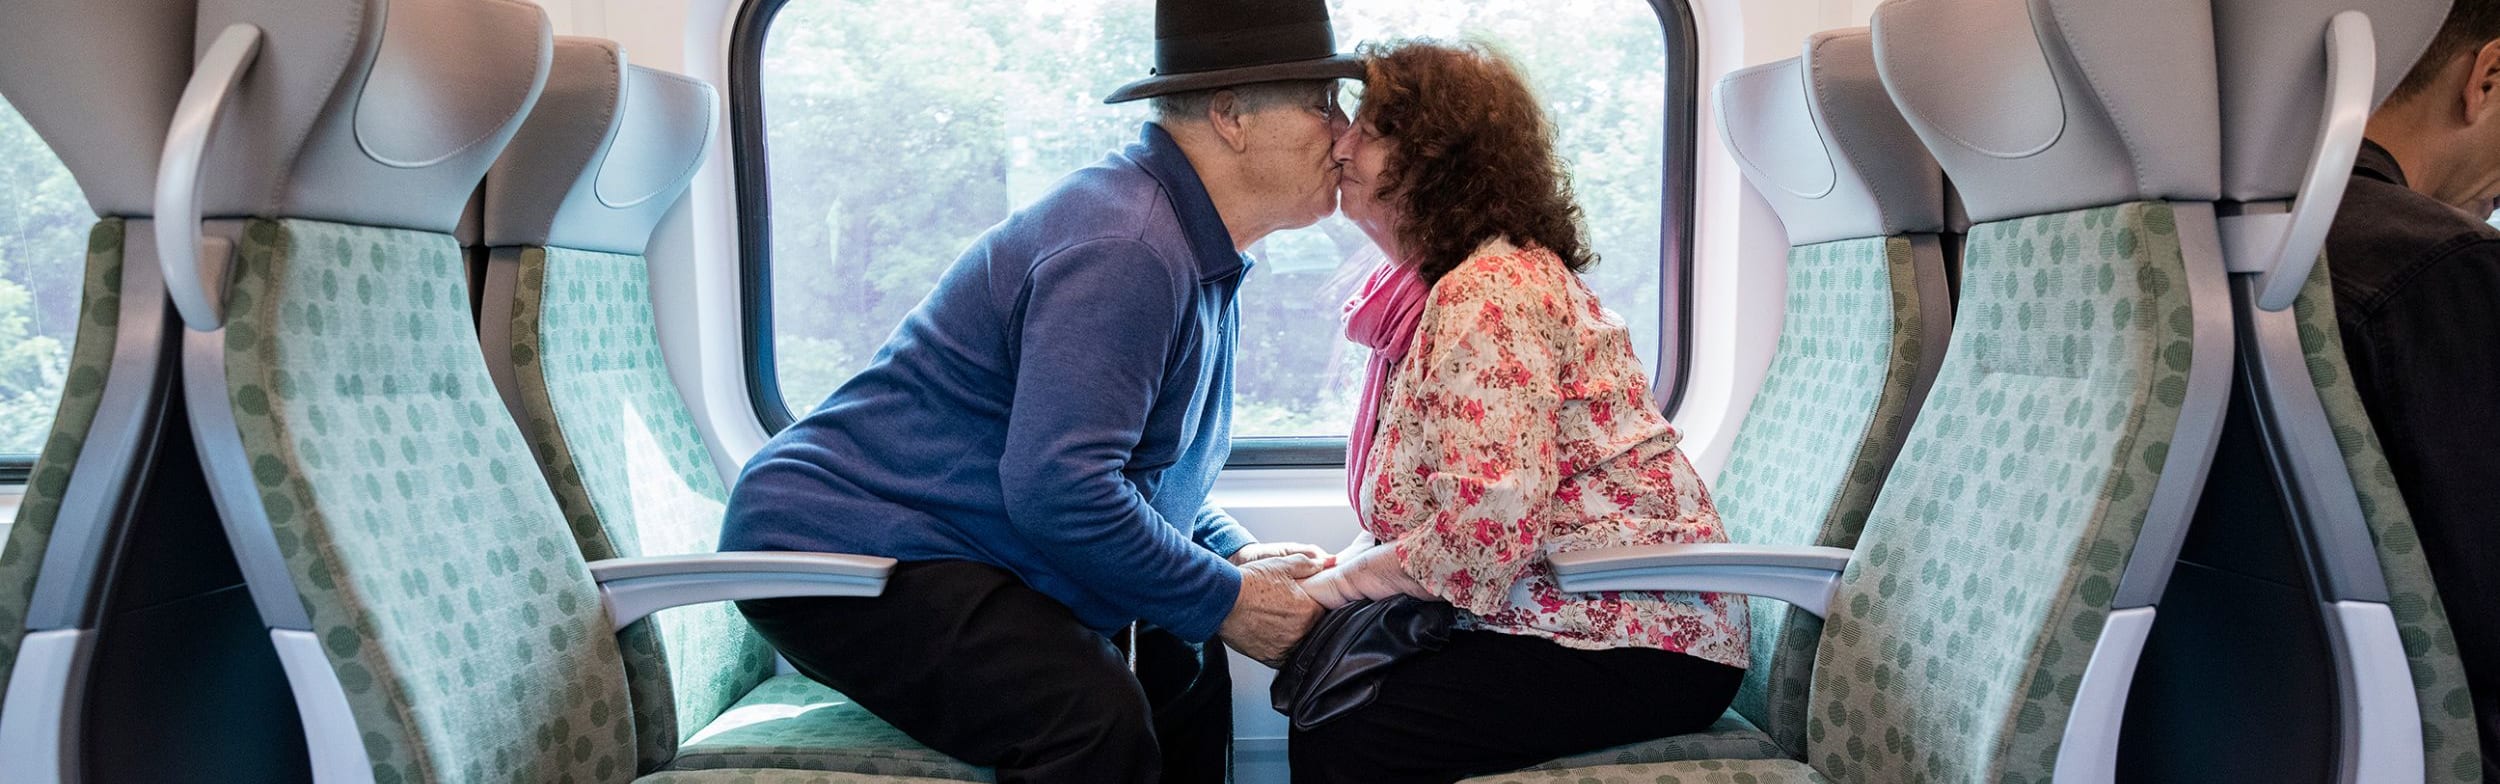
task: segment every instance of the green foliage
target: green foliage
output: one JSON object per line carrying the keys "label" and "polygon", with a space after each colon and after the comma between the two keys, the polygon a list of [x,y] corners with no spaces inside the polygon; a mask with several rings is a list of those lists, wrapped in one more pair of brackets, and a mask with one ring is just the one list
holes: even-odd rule
{"label": "green foliage", "polygon": [[[786,5],[770,31],[761,72],[773,210],[773,312],[781,391],[795,412],[804,412],[867,364],[892,330],[969,243],[1065,175],[1132,141],[1147,115],[1143,103],[1106,107],[1099,97],[1149,71],[1153,2],[1147,0],[799,0]],[[1664,88],[1663,38],[1653,10],[1643,0],[1330,0],[1341,46],[1404,35],[1493,40],[1526,68],[1555,117],[1603,263],[1587,277],[1600,296],[1647,341],[1657,336]],[[1340,336],[1339,313],[1349,280],[1378,258],[1366,238],[1338,217],[1313,227],[1272,236],[1250,251],[1258,263],[1244,285],[1235,417],[1237,436],[1340,435],[1349,426],[1360,354]]]}
{"label": "green foliage", "polygon": [[70,343],[74,336],[84,270],[85,232],[95,219],[76,184],[45,144],[12,108],[0,101],[0,458],[31,459],[47,438],[66,373]]}

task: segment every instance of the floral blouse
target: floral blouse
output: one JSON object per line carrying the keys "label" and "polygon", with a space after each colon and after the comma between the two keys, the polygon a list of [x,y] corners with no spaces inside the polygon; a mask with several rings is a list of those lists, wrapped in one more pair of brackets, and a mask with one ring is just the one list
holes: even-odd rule
{"label": "floral blouse", "polygon": [[1549,554],[1611,546],[1728,540],[1706,490],[1677,446],[1680,435],[1655,408],[1627,328],[1554,253],[1538,247],[1521,250],[1496,240],[1441,279],[1431,291],[1413,347],[1397,366],[1384,395],[1369,473],[1363,483],[1364,527],[1380,541],[1395,543],[1407,573],[1462,610],[1461,627],[1536,636],[1579,650],[1648,646],[1739,667],[1749,663],[1746,603],[1740,595],[1684,592],[1564,593],[1545,560]]}

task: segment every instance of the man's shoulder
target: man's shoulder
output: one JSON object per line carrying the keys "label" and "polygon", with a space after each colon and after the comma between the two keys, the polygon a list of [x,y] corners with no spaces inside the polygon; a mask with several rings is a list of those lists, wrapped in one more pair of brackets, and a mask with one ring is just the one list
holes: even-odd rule
{"label": "man's shoulder", "polygon": [[2370,308],[2405,287],[2418,284],[2426,271],[2457,263],[2500,260],[2500,230],[2404,186],[2360,176],[2351,181],[2327,242],[2327,258],[2338,296],[2350,307]]}
{"label": "man's shoulder", "polygon": [[1116,155],[1067,175],[1030,205],[1018,211],[1010,220],[1012,230],[1041,239],[1041,249],[1051,251],[1104,240],[1134,240],[1158,247],[1178,235],[1179,222],[1159,181],[1121,156]]}

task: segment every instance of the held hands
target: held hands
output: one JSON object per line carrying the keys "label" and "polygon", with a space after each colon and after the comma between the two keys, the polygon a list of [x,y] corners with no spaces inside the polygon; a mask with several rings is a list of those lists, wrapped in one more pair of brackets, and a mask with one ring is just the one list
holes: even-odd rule
{"label": "held hands", "polygon": [[1233,609],[1218,629],[1219,637],[1228,645],[1255,660],[1273,667],[1278,665],[1321,616],[1321,608],[1302,589],[1297,581],[1321,572],[1321,562],[1302,552],[1246,562],[1241,568],[1242,584]]}
{"label": "held hands", "polygon": [[1405,571],[1395,546],[1370,546],[1358,551],[1353,548],[1337,557],[1336,565],[1303,581],[1300,587],[1324,608],[1335,609],[1361,599],[1385,599],[1406,595],[1435,600],[1439,599]]}

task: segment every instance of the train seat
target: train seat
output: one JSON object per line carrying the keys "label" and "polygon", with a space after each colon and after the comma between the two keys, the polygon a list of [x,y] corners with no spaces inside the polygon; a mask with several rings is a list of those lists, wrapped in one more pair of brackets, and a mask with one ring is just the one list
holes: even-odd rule
{"label": "train seat", "polygon": [[1691,761],[1493,776],[1487,783],[1588,779],[1636,781],[2108,781],[2115,773],[2118,728],[2141,645],[2208,466],[2229,383],[2230,315],[2212,209],[2220,171],[2211,8],[2202,0],[2109,4],[2091,0],[1893,0],[1874,12],[1874,53],[1887,91],[1960,191],[1971,219],[1961,298],[1944,364],[1853,550],[1737,544],[1660,546],[1559,554],[1552,558],[1567,590],[1736,590],[1782,598],[1824,617],[1807,706],[1805,759]]}
{"label": "train seat", "polygon": [[[489,248],[480,335],[497,387],[524,432],[587,559],[707,553],[716,549],[727,487],[668,371],[656,331],[644,250],[653,230],[690,181],[715,124],[715,94],[708,84],[630,64],[616,42],[559,36],[544,94],[484,182],[483,244]],[[832,690],[798,674],[774,675],[774,652],[730,604],[709,604],[666,610],[621,632],[643,770],[772,767],[986,781],[993,775],[928,749]]]}
{"label": "train seat", "polygon": [[[1860,28],[1815,34],[1797,59],[1732,74],[1719,88],[1722,124],[1730,148],[1748,179],[1780,216],[1791,241],[1785,323],[1761,391],[1756,395],[1713,496],[1735,543],[1852,547],[1945,356],[1951,320],[1940,234],[1947,228],[1942,173],[1887,96],[1876,71],[1871,30]],[[1820,619],[1771,599],[1752,600],[1754,662],[1734,708],[1767,730],[1793,758],[1804,755],[1806,696]]]}
{"label": "train seat", "polygon": [[[172,261],[169,292],[184,322],[184,388],[216,506],[302,717],[317,782],[549,781],[637,781],[635,722],[618,631],[664,608],[774,595],[874,595],[891,561],[805,554],[704,554],[584,561],[517,425],[501,411],[470,320],[456,227],[464,204],[539,98],[553,47],[544,12],[520,0],[377,0],[309,6],[289,0],[209,0],[197,21],[203,51],[177,113],[169,149],[196,143],[199,156],[167,157],[157,211],[181,231],[204,231],[210,239]],[[647,780],[893,782],[903,778],[753,768],[667,773]]]}
{"label": "train seat", "polygon": [[[1717,88],[1722,134],[1747,178],[1780,215],[1792,244],[1782,337],[1712,495],[1734,542],[1851,547],[1944,355],[1951,317],[1939,234],[1947,227],[1942,173],[1892,104],[1876,74],[1870,31],[1860,28],[1819,33],[1806,40],[1803,55],[1731,73]],[[1773,599],[1754,598],[1751,606],[1753,664],[1729,714],[1709,730],[1558,759],[1531,769],[1719,758],[1804,757],[1805,699],[1820,619]]]}
{"label": "train seat", "polygon": [[[172,402],[169,366],[176,345],[149,234],[156,157],[180,90],[189,73],[187,19],[162,2],[43,0],[11,9],[11,23],[0,27],[0,90],[67,166],[99,218],[88,234],[78,318],[61,398],[0,555],[0,758],[27,780],[81,781],[78,719],[87,699],[86,676],[96,652],[100,604],[148,472],[146,459]],[[118,52],[111,61],[79,54],[101,45]]]}
{"label": "train seat", "polygon": [[[2214,0],[2218,63],[2222,78],[2222,240],[2237,328],[2238,372],[2224,446],[2226,454],[2182,558],[2182,609],[2200,607],[2200,615],[2168,617],[2144,663],[2154,699],[2127,742],[2145,746],[2146,776],[2222,776],[2276,780],[2454,782],[2479,780],[2481,759],[2458,649],[2418,538],[2345,361],[2322,242],[2339,206],[2368,115],[2401,81],[2441,26],[2448,2],[2366,3],[2343,0]],[[2251,639],[2270,639],[2282,629],[2307,630],[2317,641],[2281,647],[2260,661],[2226,662]],[[2216,692],[2282,692],[2272,699],[2206,699]],[[2288,600],[2256,604],[2248,596],[2280,594]],[[2307,727],[2305,736],[2270,725]]]}
{"label": "train seat", "polygon": [[[2385,4],[2308,0],[2298,3],[2216,0],[2224,94],[2224,198],[2243,207],[2222,224],[2239,320],[2244,371],[2272,443],[2293,446],[2268,453],[2286,475],[2297,476],[2293,518],[2321,556],[2308,559],[2324,597],[2325,628],[2345,637],[2336,672],[2355,699],[2341,708],[2348,744],[2337,780],[2411,781],[2414,771],[2401,757],[2419,755],[2422,782],[2479,781],[2481,754],[2462,663],[2418,536],[2345,360],[2329,277],[2329,260],[2313,244],[2297,250],[2258,237],[2298,232],[2280,218],[2329,220],[2339,203],[2355,146],[2361,120],[2393,91],[2437,32],[2448,7],[2446,2]],[[2331,16],[2350,9],[2364,10],[2369,34],[2375,58],[2362,56],[2342,34]],[[2338,114],[2346,133],[2333,134],[2317,101],[2338,102],[2340,92],[2352,96]],[[2272,300],[2270,286],[2300,281],[2289,309]],[[2320,81],[2280,80],[2288,62]],[[2336,75],[2367,70],[2348,90],[2332,82]],[[2295,199],[2320,199],[2325,209],[2305,214]],[[2307,276],[2287,262],[2295,256],[2314,260]],[[2321,167],[2329,177],[2304,183],[2303,174]],[[2419,752],[2409,744],[2411,723],[2419,723]],[[2251,208],[2269,202],[2281,204],[2281,210]],[[2328,67],[2330,50],[2342,62]],[[2409,685],[2412,705],[2401,704]]]}

